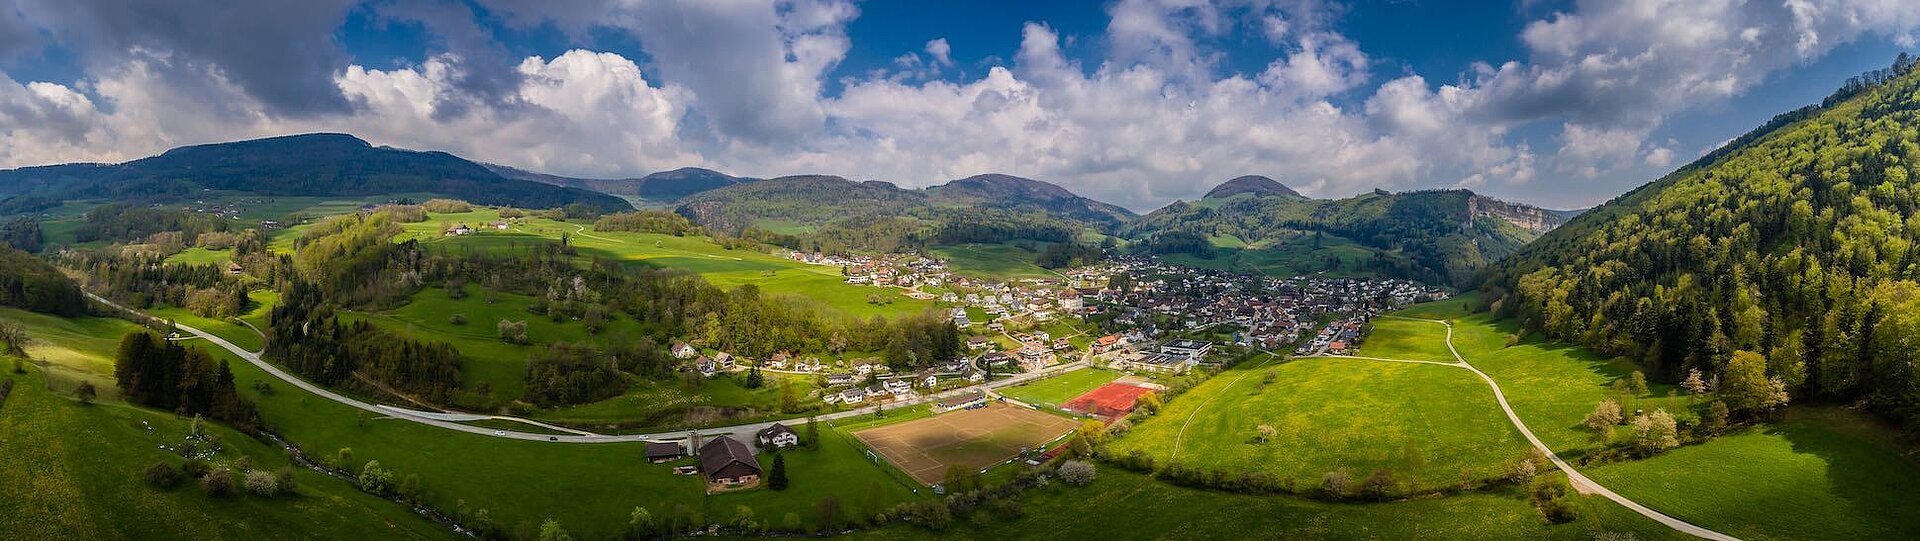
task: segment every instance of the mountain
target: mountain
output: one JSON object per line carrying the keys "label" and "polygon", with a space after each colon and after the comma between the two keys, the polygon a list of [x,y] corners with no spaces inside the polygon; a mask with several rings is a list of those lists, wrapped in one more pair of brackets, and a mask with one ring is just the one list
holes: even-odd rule
{"label": "mountain", "polygon": [[1856,78],[1821,104],[1786,113],[1699,160],[1586,213],[1515,254],[1484,285],[1498,313],[1518,318],[1527,328],[1609,354],[1634,356],[1655,378],[1676,382],[1694,369],[1723,381],[1720,393],[1737,412],[1760,413],[1784,390],[1791,399],[1863,404],[1920,431],[1920,341],[1920,187],[1909,164],[1920,157],[1920,75],[1900,61],[1894,67]]}
{"label": "mountain", "polygon": [[282,196],[364,196],[394,194],[432,194],[464,199],[477,204],[502,204],[533,208],[547,208],[579,203],[616,211],[632,208],[623,199],[587,190],[506,178],[481,165],[444,152],[426,152],[374,146],[351,135],[320,133],[181,147],[156,156],[117,164],[76,164],[0,170],[0,194],[14,198],[0,204],[15,213],[20,203],[40,203],[82,198],[111,197],[118,199],[184,197],[204,189]]}
{"label": "mountain", "polygon": [[1268,177],[1255,175],[1248,175],[1231,179],[1217,186],[1204,195],[1202,199],[1222,199],[1245,193],[1257,196],[1267,196],[1272,195],[1302,198],[1301,194],[1279,182]]}
{"label": "mountain", "polygon": [[1346,199],[1331,200],[1307,199],[1264,177],[1242,177],[1226,182],[1198,202],[1175,202],[1121,228],[1121,235],[1136,241],[1151,253],[1183,254],[1182,263],[1275,274],[1293,274],[1325,271],[1410,278],[1440,283],[1467,284],[1480,270],[1566,220],[1559,213],[1520,204],[1508,203],[1462,190],[1439,190],[1392,193],[1377,191]]}
{"label": "mountain", "polygon": [[1044,242],[1073,241],[1086,231],[1111,232],[1136,216],[1123,208],[1085,198],[1050,183],[1004,175],[978,175],[923,189],[906,189],[881,181],[858,182],[835,176],[800,175],[736,184],[687,196],[675,210],[712,231],[749,236],[798,249],[847,249],[892,250],[950,244],[994,243],[1020,239]]}
{"label": "mountain", "polygon": [[650,201],[669,202],[676,201],[690,195],[736,184],[758,180],[753,178],[733,176],[704,168],[688,167],[654,173],[638,178],[599,179],[568,177],[534,172],[497,164],[483,164],[504,177],[538,182],[560,186],[582,188],[620,196],[633,196]]}
{"label": "mountain", "polygon": [[926,192],[937,202],[965,206],[987,206],[1016,211],[1039,211],[1105,227],[1111,227],[1136,218],[1135,214],[1121,207],[1079,196],[1060,186],[1041,181],[1001,174],[983,174],[950,181],[946,184],[927,188]]}

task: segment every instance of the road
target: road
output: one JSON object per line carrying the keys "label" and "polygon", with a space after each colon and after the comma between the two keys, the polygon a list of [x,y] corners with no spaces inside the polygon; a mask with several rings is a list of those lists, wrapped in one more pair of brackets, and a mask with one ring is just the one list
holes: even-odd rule
{"label": "road", "polygon": [[1465,369],[1477,375],[1490,386],[1501,408],[1510,421],[1534,447],[1544,453],[1552,463],[1566,474],[1574,488],[1582,494],[1597,494],[1677,531],[1705,539],[1720,541],[1738,541],[1737,538],[1695,525],[1651,509],[1610,490],[1577,471],[1540,440],[1525,424],[1510,405],[1498,383],[1486,373],[1471,365],[1457,350],[1452,343],[1453,325],[1449,321],[1387,316],[1393,318],[1436,323],[1446,326],[1445,342],[1456,363],[1432,361],[1406,360],[1349,356],[1318,356],[1324,358],[1338,358],[1437,365]]}
{"label": "road", "polygon": [[[429,412],[366,402],[339,394],[293,375],[266,361],[256,352],[246,350],[219,336],[176,322],[174,327],[221,347],[278,379],[315,395],[361,410],[392,418],[455,431],[497,438],[577,444],[609,443],[647,441],[680,441],[696,433],[707,436],[729,434],[747,437],[777,422],[804,422],[804,418],[670,432],[648,435],[601,435],[515,417],[457,413]],[[888,408],[898,408],[930,402],[967,392],[1005,387],[1084,368],[1088,363],[1081,361],[1014,376],[1010,378],[919,397],[915,400],[894,402],[882,405]],[[565,435],[525,432],[468,425],[460,422],[485,419],[512,421],[570,433]],[[821,422],[871,414],[877,408],[861,408],[816,416]],[[116,309],[142,317],[153,317],[87,292],[89,298]]]}

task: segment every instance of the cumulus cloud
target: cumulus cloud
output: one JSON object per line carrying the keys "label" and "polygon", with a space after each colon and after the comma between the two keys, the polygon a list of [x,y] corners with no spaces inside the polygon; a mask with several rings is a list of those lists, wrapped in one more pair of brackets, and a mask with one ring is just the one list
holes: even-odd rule
{"label": "cumulus cloud", "polygon": [[[184,144],[314,130],[351,131],[379,144],[448,150],[474,158],[563,174],[617,177],[694,164],[758,176],[819,172],[919,186],[984,172],[1007,172],[1057,182],[1079,192],[1145,210],[1175,198],[1195,198],[1215,182],[1245,173],[1271,175],[1311,195],[1340,196],[1367,190],[1455,186],[1497,191],[1570,179],[1606,179],[1673,166],[1679,140],[1649,141],[1673,113],[1745,93],[1776,73],[1868,36],[1910,44],[1920,21],[1920,4],[1894,0],[1791,0],[1777,3],[1728,0],[1583,0],[1519,29],[1525,57],[1473,63],[1457,74],[1380,74],[1379,61],[1338,29],[1341,9],[1316,0],[1119,0],[1106,6],[1109,21],[1090,56],[1042,21],[1023,26],[1013,58],[977,74],[956,72],[951,46],[943,36],[897,58],[893,67],[860,74],[834,74],[853,46],[846,25],[860,13],[848,0],[481,0],[471,3],[388,0],[362,6],[382,24],[419,24],[431,38],[419,64],[375,69],[346,57],[333,36],[354,1],[251,2],[218,10],[150,0],[133,2],[22,0],[13,11],[0,10],[0,62],[57,42],[82,58],[87,75],[71,84],[20,81],[0,71],[0,165],[128,159]],[[497,24],[522,32],[551,28],[584,45],[603,32],[625,33],[645,55],[574,50],[549,58],[511,54]],[[1266,63],[1222,62],[1251,41],[1272,51]],[[1548,133],[1536,142],[1515,133]],[[1264,66],[1244,74],[1229,66]]]}

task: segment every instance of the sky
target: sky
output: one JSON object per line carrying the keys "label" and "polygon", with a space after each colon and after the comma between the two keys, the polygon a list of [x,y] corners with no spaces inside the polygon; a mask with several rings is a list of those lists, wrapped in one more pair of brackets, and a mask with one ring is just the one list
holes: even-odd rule
{"label": "sky", "polygon": [[1312,197],[1343,197],[1379,188],[1395,191],[1455,187],[1552,208],[1590,207],[1650,181],[1786,110],[1818,101],[1850,76],[1889,64],[1920,32],[1920,2],[1908,0],[1533,0],[1497,1],[1156,0],[1067,1],[629,0],[0,0],[0,167],[130,160],[184,145],[309,132],[347,132],[379,145],[452,152],[471,159],[570,176],[615,178],[689,166],[759,177],[821,173],[919,188],[989,171],[1039,179],[1140,211],[1199,196],[1224,179],[1247,174],[1268,175]]}

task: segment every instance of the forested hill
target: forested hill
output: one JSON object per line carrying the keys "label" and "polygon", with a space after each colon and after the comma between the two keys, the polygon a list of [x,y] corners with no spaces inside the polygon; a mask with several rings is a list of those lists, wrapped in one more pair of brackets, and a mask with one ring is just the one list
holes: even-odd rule
{"label": "forested hill", "polygon": [[906,189],[881,181],[857,182],[834,176],[802,175],[737,184],[691,195],[680,201],[675,210],[717,234],[742,236],[799,249],[832,251],[917,249],[941,244],[994,243],[1020,239],[1047,242],[1072,241],[1085,231],[1111,232],[1134,215],[1119,207],[1087,199],[1048,183],[1002,175],[981,175],[926,189]]}
{"label": "forested hill", "polygon": [[1264,176],[1252,175],[1247,175],[1231,179],[1215,187],[1204,195],[1202,199],[1221,199],[1244,193],[1249,193],[1257,195],[1275,195],[1297,197],[1305,197],[1276,180]]}
{"label": "forested hill", "polygon": [[1857,78],[1819,106],[1794,111],[1693,164],[1583,215],[1515,255],[1486,284],[1500,313],[1519,317],[1528,327],[1608,353],[1635,356],[1657,376],[1676,381],[1692,370],[1761,384],[1762,389],[1733,389],[1755,406],[1777,406],[1778,399],[1865,400],[1875,409],[1904,421],[1910,429],[1920,425],[1920,271],[1919,191],[1910,164],[1920,157],[1920,79],[1904,56],[1894,67]]}
{"label": "forested hill", "polygon": [[1524,205],[1503,202],[1461,190],[1439,190],[1392,193],[1377,191],[1346,199],[1328,200],[1302,198],[1290,191],[1236,189],[1196,202],[1178,202],[1153,212],[1123,228],[1121,234],[1159,253],[1184,253],[1206,259],[1218,257],[1217,239],[1231,238],[1253,249],[1276,253],[1268,258],[1314,256],[1326,242],[1291,243],[1303,235],[1338,236],[1373,252],[1375,261],[1363,262],[1370,273],[1443,283],[1468,284],[1486,265],[1509,254],[1564,220],[1561,214]]}
{"label": "forested hill", "polygon": [[114,165],[82,164],[0,170],[0,197],[15,198],[0,204],[9,213],[36,210],[34,201],[56,204],[61,200],[104,197],[117,199],[183,197],[208,189],[285,196],[361,196],[391,194],[438,194],[482,204],[505,204],[530,208],[550,208],[580,203],[611,211],[632,208],[621,198],[588,190],[506,178],[481,165],[443,152],[424,152],[374,146],[353,136],[341,134],[309,134],[183,147],[152,157]]}
{"label": "forested hill", "polygon": [[688,167],[653,173],[643,177],[606,179],[568,177],[535,172],[496,164],[483,164],[488,168],[507,178],[527,180],[560,186],[583,188],[610,194],[635,197],[656,202],[673,202],[693,194],[746,182],[750,182],[758,179],[728,175],[717,171],[694,167]]}

